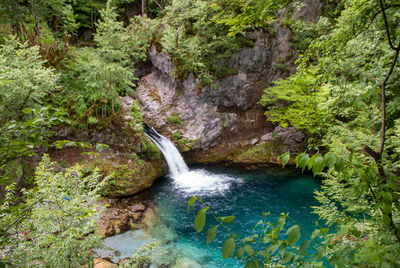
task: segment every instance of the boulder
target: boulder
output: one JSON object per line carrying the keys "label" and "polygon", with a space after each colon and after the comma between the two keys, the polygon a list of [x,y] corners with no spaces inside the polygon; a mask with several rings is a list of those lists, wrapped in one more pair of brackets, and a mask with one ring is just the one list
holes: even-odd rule
{"label": "boulder", "polygon": [[117,267],[118,265],[114,263],[107,259],[99,258],[95,258],[94,261],[94,266],[92,267],[97,268],[104,268]]}
{"label": "boulder", "polygon": [[259,140],[256,138],[255,138],[251,140],[250,143],[252,145],[253,145],[257,144]]}
{"label": "boulder", "polygon": [[[152,209],[147,207],[144,203],[141,203],[136,200],[136,198],[126,198],[124,199],[109,199],[105,202],[107,203],[106,208],[100,217],[97,223],[98,227],[97,234],[103,237],[111,236],[122,233],[129,230],[146,229],[147,225],[142,222],[146,216],[149,222],[149,214],[151,213],[146,211],[152,211]],[[145,217],[145,211],[147,212]]]}
{"label": "boulder", "polygon": [[294,140],[298,142],[303,142],[303,141],[305,137],[305,136],[301,131],[297,131],[294,136]]}
{"label": "boulder", "polygon": [[272,140],[274,139],[273,134],[274,133],[268,133],[266,134],[261,137],[261,141],[267,142]]}

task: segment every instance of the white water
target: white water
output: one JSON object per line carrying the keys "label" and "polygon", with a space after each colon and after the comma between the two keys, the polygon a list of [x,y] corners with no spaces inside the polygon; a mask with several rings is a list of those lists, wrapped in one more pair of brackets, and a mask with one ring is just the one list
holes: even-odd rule
{"label": "white water", "polygon": [[229,189],[232,181],[237,181],[241,179],[223,174],[215,174],[201,169],[189,170],[182,156],[172,142],[168,139],[155,131],[156,130],[149,125],[150,131],[147,132],[148,137],[156,144],[163,154],[169,168],[169,177],[174,180],[174,186],[179,190],[189,195],[196,193],[209,194],[220,194]]}
{"label": "white water", "polygon": [[189,171],[189,169],[185,162],[184,162],[183,158],[177,149],[170,140],[159,134],[157,134],[161,137],[153,137],[149,135],[149,136],[154,142],[164,155],[166,161],[169,168],[170,176],[173,177],[179,176],[179,174],[185,173]]}

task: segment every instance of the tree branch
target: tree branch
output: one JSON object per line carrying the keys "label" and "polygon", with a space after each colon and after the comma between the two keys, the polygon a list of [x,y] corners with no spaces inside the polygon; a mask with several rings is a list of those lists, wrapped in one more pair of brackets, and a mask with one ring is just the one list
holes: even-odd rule
{"label": "tree branch", "polygon": [[382,154],[383,154],[385,140],[386,124],[386,91],[386,85],[391,75],[392,74],[397,62],[400,50],[400,40],[395,50],[396,51],[390,68],[384,80],[381,85],[382,94],[382,121],[381,134],[379,152],[380,158],[382,158]]}
{"label": "tree branch", "polygon": [[396,47],[393,46],[390,35],[389,27],[385,11],[386,9],[383,5],[383,1],[381,0],[379,0],[381,10],[384,20],[385,28],[388,39],[388,42],[391,49],[396,50]]}

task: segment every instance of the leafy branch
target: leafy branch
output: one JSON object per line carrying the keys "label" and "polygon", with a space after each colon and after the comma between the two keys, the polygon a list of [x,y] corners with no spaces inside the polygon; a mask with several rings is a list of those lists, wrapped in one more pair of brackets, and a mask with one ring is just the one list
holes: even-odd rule
{"label": "leafy branch", "polygon": [[[329,228],[321,228],[314,231],[311,235],[306,232],[310,239],[302,242],[300,246],[295,245],[300,240],[302,228],[298,225],[295,222],[288,214],[282,213],[278,219],[276,225],[266,220],[271,213],[263,213],[262,218],[253,228],[255,234],[239,239],[237,233],[233,233],[227,225],[233,222],[235,218],[234,215],[223,217],[219,217],[214,214],[207,205],[196,196],[192,196],[188,202],[187,212],[197,202],[201,204],[202,208],[198,210],[194,223],[194,228],[196,232],[200,232],[204,229],[206,222],[206,216],[207,212],[219,223],[209,228],[206,233],[206,242],[208,246],[215,239],[218,227],[221,225],[229,236],[225,241],[222,250],[222,255],[224,259],[232,258],[236,249],[236,258],[245,264],[245,267],[261,267],[266,264],[270,263],[285,265],[292,265],[295,263],[302,263],[314,256],[315,265],[318,265],[317,261],[321,259],[325,253],[325,247],[317,238],[327,237]],[[315,256],[306,251],[311,243],[312,240],[319,247]],[[283,233],[285,227],[286,219],[290,219],[294,224]]]}

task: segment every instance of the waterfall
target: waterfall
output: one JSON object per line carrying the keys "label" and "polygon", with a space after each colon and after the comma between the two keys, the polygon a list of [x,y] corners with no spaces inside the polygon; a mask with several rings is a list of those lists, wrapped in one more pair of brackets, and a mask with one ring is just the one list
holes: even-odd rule
{"label": "waterfall", "polygon": [[226,191],[230,188],[232,182],[241,183],[241,179],[224,174],[218,174],[202,169],[189,170],[189,169],[180,153],[171,141],[157,132],[152,126],[145,124],[144,126],[144,130],[147,136],[153,141],[163,154],[169,168],[169,177],[173,180],[175,188],[189,195],[201,193],[207,195],[220,194]]}
{"label": "waterfall", "polygon": [[160,134],[151,126],[146,124],[144,128],[145,132],[150,139],[156,144],[163,154],[169,168],[170,176],[172,177],[176,177],[183,173],[189,172],[189,169],[181,155],[178,150],[170,140]]}

